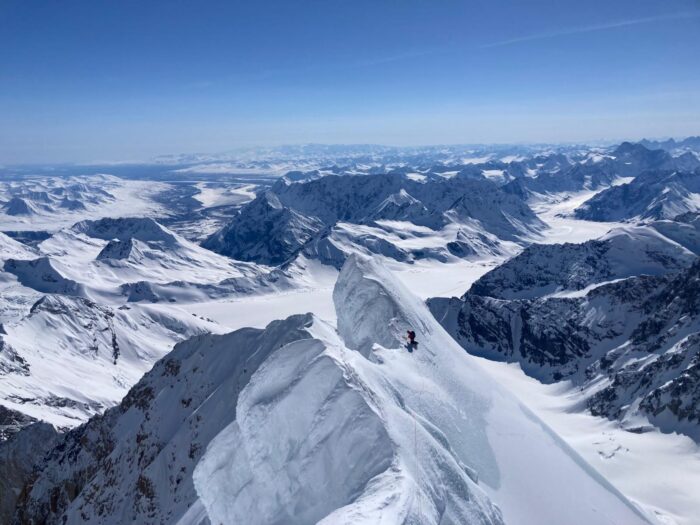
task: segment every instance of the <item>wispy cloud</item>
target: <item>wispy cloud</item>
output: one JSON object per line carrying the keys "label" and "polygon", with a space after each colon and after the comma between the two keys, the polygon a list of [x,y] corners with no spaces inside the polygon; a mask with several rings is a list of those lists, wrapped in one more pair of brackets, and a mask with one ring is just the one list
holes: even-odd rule
{"label": "wispy cloud", "polygon": [[681,12],[642,18],[632,19],[586,26],[561,29],[556,31],[533,34],[481,45],[480,48],[490,48],[506,46],[520,43],[572,35],[595,32],[625,27],[671,20],[700,18],[700,10],[695,11]]}

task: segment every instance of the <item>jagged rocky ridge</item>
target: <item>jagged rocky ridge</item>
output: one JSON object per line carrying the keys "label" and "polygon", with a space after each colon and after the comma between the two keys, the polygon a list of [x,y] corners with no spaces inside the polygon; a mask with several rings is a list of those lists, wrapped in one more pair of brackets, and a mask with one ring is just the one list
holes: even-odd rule
{"label": "jagged rocky ridge", "polygon": [[[584,250],[565,245],[547,247],[545,259],[534,257],[538,247],[484,276],[461,298],[429,300],[431,311],[460,344],[471,353],[520,363],[525,372],[545,382],[568,379],[580,386],[588,408],[595,414],[621,420],[626,429],[637,430],[648,428],[647,420],[667,432],[678,431],[700,440],[700,260],[696,257],[689,267],[674,272],[674,267],[687,265],[687,258],[677,259],[674,264],[656,268],[655,275],[617,276],[588,270],[609,267],[601,254],[588,255],[572,263],[571,253]],[[531,270],[540,280],[523,279],[523,284],[510,278],[517,275],[527,276]],[[566,271],[585,261],[589,263],[571,274]],[[532,265],[533,258],[543,267],[542,272]],[[560,264],[568,258],[570,265]]]}
{"label": "jagged rocky ridge", "polygon": [[[493,244],[502,241],[518,241],[537,233],[544,225],[520,198],[502,191],[493,182],[456,176],[448,179],[438,177],[419,181],[401,173],[354,176],[330,175],[310,181],[291,183],[283,179],[243,208],[238,216],[227,226],[207,240],[203,246],[237,259],[275,265],[284,263],[305,248],[308,256],[327,254],[334,249],[345,254],[342,243],[334,242],[334,231],[344,224],[375,226],[382,221],[404,221],[433,230],[440,230],[449,225],[465,225],[468,231],[477,227]],[[414,256],[406,251],[391,252],[381,238],[382,232],[365,232],[365,239],[360,243],[370,253],[381,253],[404,261]],[[456,227],[452,241],[468,243],[469,236],[460,236]],[[344,257],[334,264],[341,266]]]}
{"label": "jagged rocky ridge", "polygon": [[599,193],[579,207],[574,213],[577,218],[596,221],[619,221],[635,219],[640,220],[670,219],[688,212],[700,212],[700,169],[696,165],[694,169],[688,169],[684,171],[674,170],[661,170],[647,171],[639,175],[630,183],[612,187]]}
{"label": "jagged rocky ridge", "polygon": [[543,165],[538,165],[532,176],[517,177],[503,187],[505,191],[527,198],[534,194],[551,194],[608,188],[621,178],[636,177],[641,173],[663,170],[692,170],[700,166],[700,160],[691,154],[674,157],[665,151],[658,149],[648,149],[642,145],[624,142],[608,153],[601,153],[590,156],[577,162],[562,162],[548,169]]}
{"label": "jagged rocky ridge", "polygon": [[[501,524],[515,521],[528,525],[565,522],[573,525],[594,523],[648,523],[647,519],[514,399],[489,378],[441,329],[421,302],[378,265],[352,256],[342,271],[334,293],[339,331],[307,314],[273,322],[263,330],[246,328],[224,336],[202,335],[180,344],[132,389],[121,404],[65,435],[24,485],[14,518],[14,523],[236,523],[344,523]],[[400,339],[407,326],[415,327],[421,346],[413,355],[405,351]],[[518,450],[513,447],[513,434],[518,435]]]}
{"label": "jagged rocky ridge", "polygon": [[640,275],[661,275],[689,267],[700,253],[700,220],[693,219],[687,222],[673,221],[658,221],[647,225],[615,228],[601,238],[577,244],[531,245],[517,255],[486,274],[472,284],[469,293],[503,299],[529,299],[554,294],[566,294],[605,282]]}

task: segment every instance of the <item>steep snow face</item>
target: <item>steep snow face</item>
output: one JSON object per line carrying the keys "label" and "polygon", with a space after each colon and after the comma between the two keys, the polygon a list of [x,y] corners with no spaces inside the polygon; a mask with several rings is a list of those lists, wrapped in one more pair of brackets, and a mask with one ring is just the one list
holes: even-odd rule
{"label": "steep snow face", "polygon": [[[249,386],[243,390],[237,406],[239,417],[212,442],[195,472],[195,484],[211,521],[292,524],[316,523],[339,524],[389,522],[501,524],[501,515],[469,477],[470,471],[440,442],[439,429],[431,429],[437,436],[426,440],[425,430],[411,432],[410,416],[394,402],[387,404],[364,378],[363,362],[357,362],[341,347],[316,340],[299,343],[270,357],[254,375]],[[409,452],[411,443],[426,456],[417,459]]]}
{"label": "steep snow face", "polygon": [[5,334],[0,335],[0,399],[7,408],[34,418],[50,422],[59,427],[70,427],[78,425],[90,417],[119,402],[130,386],[177,342],[192,335],[214,328],[211,324],[185,314],[166,314],[148,307],[133,306],[116,309],[99,305],[87,299],[57,295],[45,295],[33,305],[28,315],[4,326]]}
{"label": "steep snow face", "polygon": [[[334,294],[338,313],[338,330],[350,346],[366,352],[372,341],[394,348],[403,349],[403,335],[409,327],[417,333],[418,349],[411,354],[374,346],[370,353],[370,362],[378,362],[384,378],[415,414],[419,426],[425,421],[441,431],[442,438],[458,458],[476,471],[482,486],[502,512],[505,522],[534,523],[633,523],[646,521],[625,500],[577,456],[557,439],[520,404],[489,379],[443,330],[429,313],[424,305],[384,270],[370,261],[352,258],[342,271]],[[518,450],[513,449],[512,435],[518,435]],[[584,503],[577,495],[588,493],[591,499]],[[452,407],[464,407],[455,412]]]}
{"label": "steep snow face", "polygon": [[[120,405],[66,435],[62,443],[50,453],[18,506],[17,517],[25,522],[42,520],[108,524],[128,522],[197,523],[344,523],[499,524],[503,523],[632,524],[648,522],[641,514],[512,397],[491,380],[440,327],[423,304],[378,264],[353,256],[343,268],[334,293],[339,331],[307,314],[271,323],[265,330],[245,329],[223,336],[204,335],[180,344],[135,386]],[[419,347],[407,353],[401,337],[408,326],[416,330]]]}
{"label": "steep snow face", "polygon": [[572,296],[577,292],[599,284],[638,275],[661,275],[686,268],[692,264],[700,253],[698,249],[696,224],[673,223],[669,221],[659,225],[653,223],[648,226],[628,226],[614,229],[600,239],[578,244],[531,245],[515,257],[486,274],[473,284],[470,292],[477,295],[506,299],[530,299],[547,295]]}

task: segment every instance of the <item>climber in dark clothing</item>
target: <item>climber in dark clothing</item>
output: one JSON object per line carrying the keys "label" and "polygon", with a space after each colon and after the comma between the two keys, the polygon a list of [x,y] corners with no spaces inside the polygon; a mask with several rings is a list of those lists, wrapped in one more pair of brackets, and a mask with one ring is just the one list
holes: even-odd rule
{"label": "climber in dark clothing", "polygon": [[408,330],[407,333],[407,348],[409,352],[413,352],[413,350],[417,349],[418,344],[415,340],[415,332],[412,330]]}

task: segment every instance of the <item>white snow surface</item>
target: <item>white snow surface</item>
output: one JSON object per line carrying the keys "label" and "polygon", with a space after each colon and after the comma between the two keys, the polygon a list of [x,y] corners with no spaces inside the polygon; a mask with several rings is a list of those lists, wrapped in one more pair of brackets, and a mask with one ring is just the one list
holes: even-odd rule
{"label": "white snow surface", "polygon": [[629,498],[643,506],[661,523],[668,525],[697,525],[700,514],[700,455],[700,446],[688,437],[680,434],[668,434],[655,430],[640,434],[624,430],[618,422],[581,413],[579,409],[582,393],[568,382],[546,385],[524,374],[519,365],[476,358],[487,372],[521,399],[544,421],[583,456],[597,470],[624,492]]}
{"label": "white snow surface", "polygon": [[[389,272],[370,259],[352,255],[341,272],[334,291],[338,330],[317,319],[309,329],[313,338],[296,341],[271,355],[257,370],[240,393],[236,408],[237,418],[212,440],[194,473],[195,488],[212,523],[413,523],[513,523],[538,525],[546,523],[631,525],[650,521],[533,414],[481,369],[476,360],[464,352],[435,321],[423,303]],[[419,347],[410,354],[404,346],[403,335],[408,328],[416,330]]]}
{"label": "white snow surface", "polygon": [[165,183],[143,180],[128,180],[104,174],[82,176],[62,177],[39,176],[18,181],[0,182],[0,201],[20,198],[28,204],[29,213],[14,214],[8,209],[0,208],[0,223],[4,231],[44,230],[53,232],[71,225],[79,220],[128,215],[132,217],[157,216],[167,214],[167,210],[153,200],[154,196],[168,187]]}

